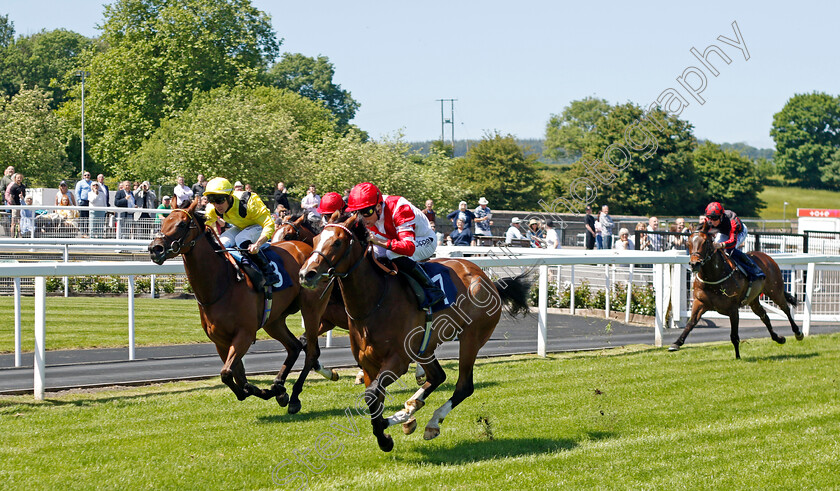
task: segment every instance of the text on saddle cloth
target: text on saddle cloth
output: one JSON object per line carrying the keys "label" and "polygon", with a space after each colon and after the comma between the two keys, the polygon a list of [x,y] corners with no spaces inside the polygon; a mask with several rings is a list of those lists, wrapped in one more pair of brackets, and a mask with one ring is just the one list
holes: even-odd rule
{"label": "text on saddle cloth", "polygon": [[445,292],[445,299],[432,306],[433,313],[443,310],[451,306],[457,300],[457,290],[453,281],[450,275],[451,269],[439,263],[429,262],[419,264],[426,272],[430,279],[440,287]]}
{"label": "text on saddle cloth", "polygon": [[[272,268],[273,268],[280,278],[279,282],[272,285],[272,293],[280,291],[293,285],[290,277],[283,264],[282,259],[267,243],[261,249],[262,253],[266,256]],[[240,264],[242,264],[243,260],[242,254],[236,250],[229,250],[231,256]]]}

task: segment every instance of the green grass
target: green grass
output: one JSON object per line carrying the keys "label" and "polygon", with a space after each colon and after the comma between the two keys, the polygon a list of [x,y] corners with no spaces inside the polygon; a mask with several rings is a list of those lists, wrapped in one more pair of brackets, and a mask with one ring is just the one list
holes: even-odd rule
{"label": "green grass", "polygon": [[[81,348],[128,347],[128,297],[51,297],[46,298],[46,346],[48,350]],[[209,341],[200,324],[197,304],[194,300],[135,298],[135,341],[137,346],[197,343]],[[12,297],[0,297],[0,352],[14,352],[14,303]],[[21,297],[21,321],[22,349],[28,352],[34,350],[34,297]],[[302,333],[300,314],[287,318],[288,327],[297,335]],[[259,330],[258,339],[269,339],[268,335]]]}
{"label": "green grass", "polygon": [[[761,219],[782,219],[784,215],[788,219],[796,219],[796,208],[825,208],[836,209],[840,208],[840,192],[792,187],[779,187],[767,186],[759,196],[768,206],[761,213]],[[786,214],[783,204],[786,200],[789,204],[786,208]]]}
{"label": "green grass", "polygon": [[[391,427],[396,444],[393,453],[379,452],[366,418],[344,410],[354,407],[362,390],[345,377],[335,384],[312,376],[303,397],[303,412],[290,416],[273,401],[250,399],[240,403],[217,380],[60,395],[39,403],[25,396],[0,397],[0,481],[5,489],[163,488],[168,489],[276,489],[271,470],[287,459],[290,466],[276,470],[280,479],[296,471],[307,478],[311,489],[777,489],[827,489],[840,487],[840,335],[834,333],[776,346],[769,339],[749,340],[742,347],[743,360],[734,360],[731,344],[693,345],[677,353],[644,347],[551,356],[546,359],[524,356],[480,360],[475,371],[477,391],[445,419],[439,438],[424,442],[421,431],[433,411],[451,395],[456,374],[452,362],[445,365],[449,378],[418,414],[419,430],[410,437]],[[389,414],[415,391],[408,380],[405,388],[393,388]],[[319,439],[334,453],[329,460],[310,451]],[[293,460],[307,456],[310,468]],[[261,377],[256,382],[265,387],[271,378]]]}

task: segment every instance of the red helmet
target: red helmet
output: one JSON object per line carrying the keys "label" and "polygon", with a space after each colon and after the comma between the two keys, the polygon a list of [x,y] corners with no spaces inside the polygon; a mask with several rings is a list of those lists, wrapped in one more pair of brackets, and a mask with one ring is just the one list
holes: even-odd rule
{"label": "red helmet", "polygon": [[348,200],[348,205],[345,211],[352,212],[375,206],[382,201],[382,194],[376,186],[367,182],[366,182],[355,185],[350,192]]}
{"label": "red helmet", "polygon": [[707,205],[705,212],[705,217],[712,219],[720,219],[724,212],[724,209],[722,204],[718,202],[712,202]]}
{"label": "red helmet", "polygon": [[316,210],[319,214],[326,215],[331,214],[337,210],[341,210],[344,208],[345,204],[341,195],[336,192],[331,192],[324,195],[320,202],[320,203]]}

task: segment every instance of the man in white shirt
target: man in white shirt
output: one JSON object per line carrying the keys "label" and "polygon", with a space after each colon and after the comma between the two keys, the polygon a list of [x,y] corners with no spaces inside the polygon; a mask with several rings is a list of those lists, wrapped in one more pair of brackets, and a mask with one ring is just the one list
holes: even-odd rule
{"label": "man in white shirt", "polygon": [[520,219],[514,216],[511,220],[511,224],[506,232],[505,237],[506,237],[505,242],[506,245],[510,245],[514,239],[523,239],[520,226]]}
{"label": "man in white shirt", "polygon": [[545,240],[547,249],[560,249],[561,245],[558,233],[554,226],[555,224],[553,220],[548,220],[546,223],[546,235]]}
{"label": "man in white shirt", "polygon": [[173,193],[176,198],[176,204],[175,208],[186,208],[194,196],[194,194],[191,188],[186,186],[183,176],[178,176],[176,180],[177,184],[174,188]]}
{"label": "man in white shirt", "polygon": [[301,207],[304,211],[307,217],[314,219],[320,219],[320,214],[317,212],[317,208],[322,198],[317,194],[315,184],[309,186],[307,193],[301,201]]}

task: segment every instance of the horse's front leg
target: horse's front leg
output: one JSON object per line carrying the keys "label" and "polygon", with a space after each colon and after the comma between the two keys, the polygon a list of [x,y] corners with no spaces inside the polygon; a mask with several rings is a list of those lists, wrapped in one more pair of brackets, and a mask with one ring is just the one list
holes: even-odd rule
{"label": "horse's front leg", "polygon": [[378,444],[381,450],[388,452],[392,450],[394,445],[392,437],[384,433],[389,425],[389,421],[383,417],[384,407],[384,400],[387,393],[387,386],[397,380],[401,374],[405,373],[407,369],[407,364],[401,361],[397,356],[392,357],[384,364],[376,377],[365,390],[365,400],[369,408],[374,435],[377,439]]}
{"label": "horse's front leg", "polygon": [[730,338],[735,350],[735,358],[740,360],[739,345],[740,341],[739,336],[739,315],[736,306],[735,311],[729,314],[731,326]]}
{"label": "horse's front leg", "polygon": [[695,298],[693,302],[691,315],[682,332],[676,341],[669,347],[669,351],[677,351],[684,343],[691,330],[695,327],[702,315],[708,310],[705,304],[699,299]]}
{"label": "horse's front leg", "polygon": [[237,399],[241,401],[251,395],[250,390],[247,386],[247,381],[244,374],[244,366],[241,361],[248,348],[253,341],[252,337],[240,332],[234,339],[230,346],[228,347],[226,356],[222,351],[222,347],[217,346],[217,350],[225,361],[222,369],[220,373],[221,379],[236,395]]}

